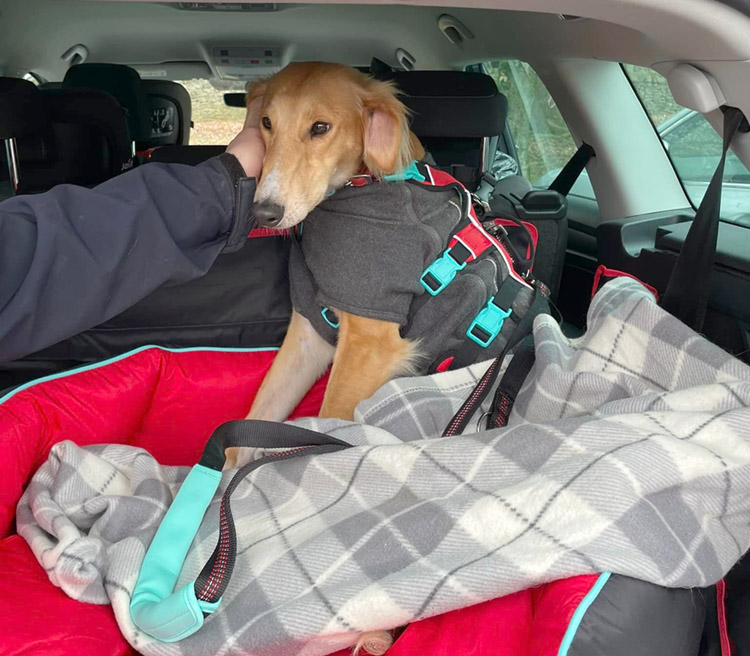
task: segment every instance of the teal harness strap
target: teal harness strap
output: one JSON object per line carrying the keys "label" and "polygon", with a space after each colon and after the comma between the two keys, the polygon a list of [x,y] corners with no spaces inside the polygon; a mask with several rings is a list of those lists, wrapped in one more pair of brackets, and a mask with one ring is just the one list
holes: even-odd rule
{"label": "teal harness strap", "polygon": [[236,472],[223,495],[220,512],[220,537],[215,551],[197,578],[178,590],[174,589],[188,552],[221,480],[226,447],[250,447],[292,450],[273,456],[274,461],[317,453],[329,453],[352,446],[330,436],[293,425],[261,421],[232,421],[219,426],[206,444],[200,463],[192,468],[163,519],[147,551],[131,598],[130,613],[133,623],[146,634],[162,642],[176,642],[193,634],[203,626],[205,616],[218,608],[232,572],[236,553],[236,536],[229,506],[232,492],[247,475],[270,459],[257,460],[249,463]]}
{"label": "teal harness strap", "polygon": [[174,642],[194,633],[203,625],[204,612],[210,612],[219,604],[213,604],[214,608],[204,608],[195,596],[194,582],[190,582],[177,592],[173,591],[189,549],[221,479],[221,472],[197,464],[190,471],[156,533],[143,562],[130,604],[131,616],[135,625],[146,633],[163,642]]}

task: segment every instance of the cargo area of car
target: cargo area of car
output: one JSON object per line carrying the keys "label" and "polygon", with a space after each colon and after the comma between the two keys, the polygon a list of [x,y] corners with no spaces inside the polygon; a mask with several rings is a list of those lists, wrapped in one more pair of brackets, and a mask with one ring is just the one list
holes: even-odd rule
{"label": "cargo area of car", "polygon": [[[193,166],[222,153],[245,121],[245,92],[251,84],[296,61],[333,61],[395,83],[412,117],[412,128],[437,166],[464,184],[491,213],[531,222],[539,235],[533,275],[549,289],[554,313],[571,339],[586,331],[586,314],[602,268],[626,272],[662,294],[721,157],[725,108],[736,107],[750,117],[750,4],[743,0],[510,0],[354,2],[162,2],[114,0],[0,0],[0,79],[25,80],[34,106],[17,125],[0,110],[0,199],[44,192],[62,183],[93,187],[137,168],[163,163]],[[39,351],[0,364],[0,398],[39,378],[89,366],[156,344],[167,349],[272,350],[282,343],[291,309],[288,287],[289,239],[261,229],[237,252],[221,255],[204,277],[181,284],[159,288],[119,315]],[[734,140],[724,169],[720,225],[704,335],[743,362],[750,364],[750,132],[742,131]],[[265,368],[271,356],[253,353],[250,359]],[[144,372],[167,365],[145,363]],[[184,374],[177,357],[169,365]]]}

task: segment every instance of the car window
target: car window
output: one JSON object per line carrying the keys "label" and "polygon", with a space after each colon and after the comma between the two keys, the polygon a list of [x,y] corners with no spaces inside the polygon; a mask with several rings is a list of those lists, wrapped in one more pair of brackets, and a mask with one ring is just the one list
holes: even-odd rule
{"label": "car window", "polygon": [[242,128],[246,111],[242,108],[228,107],[224,102],[223,93],[230,91],[244,91],[244,84],[240,82],[210,81],[206,79],[191,79],[178,81],[188,92],[191,98],[193,128],[191,129],[189,144],[194,145],[227,145]]}
{"label": "car window", "polygon": [[[499,90],[508,98],[508,126],[517,151],[521,174],[536,187],[547,187],[575,152],[576,145],[567,126],[550,94],[539,77],[528,63],[517,60],[501,60],[484,63],[484,70],[495,79]],[[586,177],[582,176],[571,192],[593,198],[593,191]]]}
{"label": "car window", "polygon": [[[680,106],[674,101],[665,78],[651,69],[625,64],[623,67],[663,143],[690,200],[696,208],[700,203],[721,156],[722,138],[701,113]],[[750,173],[732,151],[728,155],[723,179],[724,185],[722,204],[722,216],[727,219],[742,214],[750,213]]]}

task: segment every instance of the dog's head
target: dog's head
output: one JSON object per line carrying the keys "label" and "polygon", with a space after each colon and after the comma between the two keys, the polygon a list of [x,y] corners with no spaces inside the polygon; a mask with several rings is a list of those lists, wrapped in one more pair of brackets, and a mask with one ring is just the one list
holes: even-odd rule
{"label": "dog's head", "polygon": [[255,84],[248,90],[246,126],[256,125],[260,127],[266,147],[262,173],[255,196],[255,216],[260,225],[280,229],[289,228],[300,222],[332,191],[341,187],[364,166],[374,177],[399,172],[413,159],[423,157],[424,150],[409,129],[407,110],[397,97],[393,84],[371,78],[352,68],[337,64],[310,62],[291,64],[269,79]]}

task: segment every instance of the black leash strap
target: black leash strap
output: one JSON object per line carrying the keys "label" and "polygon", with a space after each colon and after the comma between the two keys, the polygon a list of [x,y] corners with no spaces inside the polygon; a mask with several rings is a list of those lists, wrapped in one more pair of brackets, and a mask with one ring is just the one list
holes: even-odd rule
{"label": "black leash strap", "polygon": [[530,334],[519,346],[499,384],[494,397],[490,416],[487,425],[487,429],[498,428],[506,426],[517,396],[535,362],[535,354],[533,338]]}
{"label": "black leash strap", "polygon": [[237,552],[237,537],[231,509],[231,496],[242,480],[259,467],[265,464],[307,455],[330,453],[351,447],[352,445],[324,434],[297,426],[275,422],[244,420],[227,422],[216,429],[205,448],[200,464],[220,472],[225,462],[224,450],[229,447],[249,447],[271,449],[289,449],[247,464],[238,470],[225,491],[221,501],[219,527],[219,540],[213,553],[196,580],[194,587],[197,600],[209,603],[218,602],[226,589],[233,571]]}
{"label": "black leash strap", "polygon": [[[497,388],[492,404],[487,428],[497,428],[505,426],[516,398],[535,361],[535,354],[532,334],[527,334],[517,349]],[[451,437],[462,433],[494,385],[502,366],[503,361],[512,343],[494,360],[462,406],[449,423],[443,433],[443,437]]]}
{"label": "black leash strap", "polygon": [[[505,348],[492,363],[462,406],[446,427],[442,435],[444,437],[459,435],[466,427],[494,385],[506,355],[521,342],[533,342],[533,320],[539,314],[551,310],[547,297],[537,285],[531,305],[519,323]],[[519,352],[523,348],[519,346]]]}
{"label": "black leash strap", "polygon": [[733,107],[726,107],[724,111],[724,130],[722,156],[696,214],[676,262],[661,302],[663,308],[695,330],[700,331],[703,326],[710,296],[711,280],[716,253],[720,216],[723,177],[727,152],[734,137],[741,129],[747,131],[747,122],[741,110]]}
{"label": "black leash strap", "polygon": [[567,196],[574,184],[585,168],[587,164],[595,155],[594,148],[584,142],[581,145],[557,176],[548,189]]}

